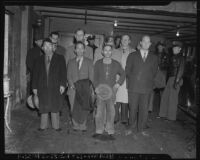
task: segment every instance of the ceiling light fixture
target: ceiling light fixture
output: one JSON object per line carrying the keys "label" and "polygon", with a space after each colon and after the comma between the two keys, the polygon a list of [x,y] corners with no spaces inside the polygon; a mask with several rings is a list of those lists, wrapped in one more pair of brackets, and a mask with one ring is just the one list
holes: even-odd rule
{"label": "ceiling light fixture", "polygon": [[176,36],[179,37],[180,33],[179,34],[179,30],[177,30]]}
{"label": "ceiling light fixture", "polygon": [[117,25],[117,20],[114,21],[114,26],[117,27],[118,23]]}

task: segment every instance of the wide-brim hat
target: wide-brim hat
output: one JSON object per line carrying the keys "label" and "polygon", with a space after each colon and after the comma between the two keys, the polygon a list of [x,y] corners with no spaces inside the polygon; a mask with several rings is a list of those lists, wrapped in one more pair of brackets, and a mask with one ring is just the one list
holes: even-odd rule
{"label": "wide-brim hat", "polygon": [[106,84],[102,84],[98,85],[98,87],[99,93],[97,94],[102,100],[106,100],[111,98],[113,94],[112,88],[108,85]]}
{"label": "wide-brim hat", "polygon": [[88,36],[87,40],[95,40],[95,35],[90,35],[92,36]]}
{"label": "wide-brim hat", "polygon": [[27,104],[28,104],[30,108],[34,109],[37,108],[38,110],[39,106],[39,99],[37,95],[30,95],[27,100]]}

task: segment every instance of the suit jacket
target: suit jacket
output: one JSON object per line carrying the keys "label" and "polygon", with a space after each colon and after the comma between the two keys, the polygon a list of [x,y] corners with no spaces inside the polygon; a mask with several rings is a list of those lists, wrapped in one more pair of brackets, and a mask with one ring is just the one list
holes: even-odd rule
{"label": "suit jacket", "polygon": [[84,57],[83,60],[80,70],[79,71],[78,66],[76,61],[76,57],[74,58],[70,60],[69,59],[67,70],[67,78],[69,85],[70,86],[74,85],[75,82],[82,79],[88,79],[92,81],[93,83],[93,63],[91,59]]}
{"label": "suit jacket", "polygon": [[33,81],[32,85],[33,89],[37,89],[38,90],[39,104],[39,109],[41,113],[56,112],[60,111],[62,106],[62,101],[60,91],[60,86],[66,86],[66,66],[65,61],[63,56],[54,53],[51,59],[48,75],[47,74],[45,63],[45,55],[40,56],[36,61],[33,71]]}
{"label": "suit jacket", "polygon": [[127,86],[128,92],[145,93],[149,93],[153,90],[154,84],[154,79],[156,74],[158,70],[158,57],[154,54],[150,52],[149,52],[145,62],[143,60],[140,51],[137,51],[134,53],[129,54],[128,58],[127,59],[125,71],[126,73]]}
{"label": "suit jacket", "polygon": [[[72,45],[68,47],[66,52],[65,57],[66,64],[68,64],[69,60],[70,60],[76,57],[76,54],[74,53],[75,47],[75,45]],[[92,60],[93,60],[93,49],[91,47],[85,46],[85,55],[84,56]]]}
{"label": "suit jacket", "polygon": [[[123,53],[123,49],[121,48],[119,48],[115,50],[114,53],[113,55],[112,53],[112,58],[116,60],[121,64],[122,55]],[[136,51],[136,50],[132,48],[129,46],[129,54]]]}

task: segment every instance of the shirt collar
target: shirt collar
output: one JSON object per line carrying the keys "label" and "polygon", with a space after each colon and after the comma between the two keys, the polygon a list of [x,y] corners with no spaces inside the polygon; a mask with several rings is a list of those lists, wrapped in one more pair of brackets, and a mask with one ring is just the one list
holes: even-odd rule
{"label": "shirt collar", "polygon": [[145,52],[147,57],[148,54],[150,52],[147,50],[148,51],[142,50],[140,50],[140,52],[143,58],[144,54]]}
{"label": "shirt collar", "polygon": [[78,60],[82,61],[83,59],[83,57],[78,57],[77,56],[76,61],[80,61]]}

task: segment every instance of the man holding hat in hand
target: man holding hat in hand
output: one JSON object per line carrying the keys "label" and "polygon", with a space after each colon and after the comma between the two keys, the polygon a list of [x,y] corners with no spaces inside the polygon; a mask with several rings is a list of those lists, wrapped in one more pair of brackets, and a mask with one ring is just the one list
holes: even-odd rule
{"label": "man holding hat in hand", "polygon": [[66,66],[64,56],[60,55],[54,53],[53,44],[50,38],[46,38],[45,40],[44,38],[42,45],[42,49],[45,53],[39,57],[38,58],[34,66],[33,73],[33,79],[32,86],[34,95],[37,95],[39,99],[39,111],[41,114],[41,121],[39,130],[42,131],[48,128],[48,115],[49,111],[51,113],[52,127],[54,129],[57,131],[60,131],[59,118],[59,112],[61,111],[62,107],[62,99],[61,95],[62,95],[65,89],[66,79]]}

